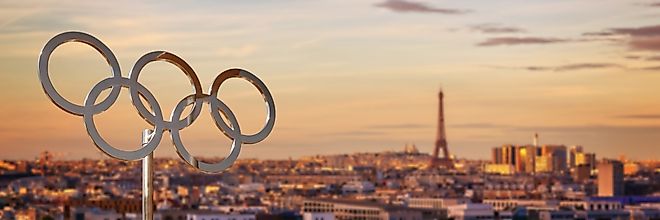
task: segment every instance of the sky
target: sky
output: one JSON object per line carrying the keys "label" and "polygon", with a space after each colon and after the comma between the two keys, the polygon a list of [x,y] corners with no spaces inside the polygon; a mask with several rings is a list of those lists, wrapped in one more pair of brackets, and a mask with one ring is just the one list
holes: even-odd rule
{"label": "sky", "polygon": [[[600,158],[624,155],[633,159],[660,159],[660,2],[607,0],[589,1],[467,1],[387,0],[299,1],[0,1],[0,159],[32,159],[43,151],[50,151],[62,159],[105,158],[88,137],[81,117],[68,114],[56,107],[43,92],[37,73],[37,59],[45,43],[56,34],[73,30],[86,32],[98,38],[108,46],[119,60],[122,75],[126,77],[139,57],[151,51],[164,50],[182,57],[196,72],[206,93],[217,74],[229,68],[243,68],[257,75],[274,95],[277,114],[275,129],[267,139],[257,144],[243,146],[240,158],[280,159],[322,154],[339,154],[401,150],[405,144],[414,144],[423,152],[432,152],[437,120],[438,90],[443,89],[445,96],[445,119],[450,153],[460,158],[489,159],[491,147],[507,144],[530,144],[534,133],[539,132],[540,144],[580,145]],[[111,69],[94,49],[81,43],[67,43],[57,48],[50,59],[50,75],[56,88],[67,99],[80,104],[95,84],[111,75]],[[122,89],[118,100],[109,110],[95,116],[98,129],[108,142],[120,149],[136,149],[140,146],[141,130],[151,127],[138,114],[131,104],[127,89]],[[257,89],[245,81],[230,78],[221,88],[218,98],[227,104],[237,117],[244,134],[258,133],[265,121],[266,109]],[[154,94],[167,119],[175,104],[193,91],[186,76],[173,65],[163,62],[147,64],[138,80]],[[231,142],[214,125],[207,105],[199,119],[181,132],[186,147],[194,156],[221,157],[228,153]],[[156,156],[176,156],[167,132],[156,151]]]}

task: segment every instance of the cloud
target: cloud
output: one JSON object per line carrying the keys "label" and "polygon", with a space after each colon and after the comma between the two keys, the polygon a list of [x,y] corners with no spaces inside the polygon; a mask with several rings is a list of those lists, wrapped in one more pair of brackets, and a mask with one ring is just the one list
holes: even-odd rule
{"label": "cloud", "polygon": [[480,32],[485,33],[517,33],[526,32],[523,29],[514,27],[507,26],[503,26],[499,24],[487,23],[486,24],[482,24],[474,25],[470,27],[471,30]]}
{"label": "cloud", "polygon": [[607,30],[603,31],[595,32],[587,32],[582,35],[589,36],[605,36],[622,35],[626,35],[636,37],[643,37],[660,36],[660,25],[656,25],[652,26],[648,26],[632,28],[611,28]]}
{"label": "cloud", "polygon": [[[613,69],[619,69],[635,71],[656,71],[660,70],[660,66],[650,66],[646,67],[628,66],[624,65],[615,63],[609,63],[588,62],[584,63],[575,63],[562,65],[552,66],[522,66],[516,67],[508,66],[488,65],[484,65],[485,67],[498,69],[515,70],[540,71],[569,72],[570,71],[591,70],[602,69],[600,70]],[[640,56],[627,56],[624,58],[631,59],[646,59]]]}
{"label": "cloud", "polygon": [[598,32],[588,32],[581,34],[584,36],[593,36],[597,37],[606,36],[611,36],[615,35],[614,33],[605,31],[600,31]]}
{"label": "cloud", "polygon": [[554,71],[558,72],[567,71],[573,71],[589,69],[597,69],[620,68],[626,68],[620,64],[610,63],[574,63],[576,64],[571,64],[555,66],[528,66],[522,68],[531,71]]}
{"label": "cloud", "polygon": [[353,130],[355,131],[337,132],[327,133],[324,135],[333,136],[345,136],[352,137],[371,136],[378,136],[385,135],[388,133],[377,131],[371,131]]}
{"label": "cloud", "polygon": [[615,36],[626,37],[629,39],[626,42],[629,48],[633,50],[641,50],[660,51],[660,25],[651,25],[653,26],[648,26],[629,28],[611,28],[607,30],[598,32],[590,32],[582,34],[588,36]]}
{"label": "cloud", "polygon": [[463,124],[452,124],[448,125],[449,127],[456,128],[475,129],[485,129],[502,128],[506,128],[511,126],[498,124],[486,123],[465,123]]}
{"label": "cloud", "polygon": [[325,133],[322,135],[336,136],[349,137],[372,136],[378,136],[387,135],[394,130],[397,132],[408,130],[414,130],[418,129],[429,128],[434,125],[428,124],[404,123],[399,124],[390,124],[370,125],[358,130],[346,131]]}
{"label": "cloud", "polygon": [[497,37],[495,38],[490,38],[485,41],[478,43],[477,46],[496,46],[507,45],[505,46],[514,45],[538,44],[546,44],[561,43],[570,41],[570,40],[558,38],[554,38],[532,37]]}
{"label": "cloud", "polygon": [[[574,125],[563,125],[541,126],[519,125],[488,123],[469,123],[467,124],[460,124],[450,125],[450,127],[456,127],[476,129],[491,129],[500,130],[506,132],[519,132],[532,133],[530,132],[547,133],[584,134],[619,134],[626,135],[633,134],[637,135],[648,134],[655,134],[660,131],[660,125],[612,125],[596,124]],[[652,119],[660,119],[660,114],[647,114],[649,115],[626,115],[631,117],[638,117]],[[621,116],[626,117],[625,114]]]}
{"label": "cloud", "polygon": [[522,131],[526,131],[533,132],[531,131],[546,132],[556,132],[579,133],[616,133],[625,134],[623,133],[632,134],[651,133],[655,133],[660,132],[660,126],[656,125],[639,125],[635,126],[613,125],[605,125],[595,124],[593,125],[571,125],[561,126],[563,125],[555,126],[540,126],[536,127],[530,126],[523,126],[514,128],[514,130]]}
{"label": "cloud", "polygon": [[660,55],[649,56],[633,55],[628,55],[624,56],[624,58],[632,60],[636,60],[651,61],[660,61]]}
{"label": "cloud", "polygon": [[654,26],[649,26],[633,28],[613,28],[609,30],[609,32],[604,33],[623,34],[638,37],[660,36],[660,25],[656,25]]}
{"label": "cloud", "polygon": [[652,66],[648,67],[644,67],[638,69],[644,70],[659,71],[660,71],[660,66]]}
{"label": "cloud", "polygon": [[442,8],[430,6],[423,3],[418,2],[414,2],[403,0],[387,0],[380,3],[375,4],[376,7],[380,7],[388,9],[395,12],[406,13],[430,13],[451,14],[464,14],[470,11],[456,9]]}
{"label": "cloud", "polygon": [[619,118],[636,119],[660,119],[660,114],[628,114],[626,115],[618,115],[615,117]]}
{"label": "cloud", "polygon": [[368,126],[367,129],[409,129],[428,128],[433,126],[429,124],[417,124],[409,123],[406,123],[402,124],[390,124],[376,125]]}
{"label": "cloud", "polygon": [[219,56],[228,57],[240,58],[249,56],[255,52],[257,48],[256,46],[251,44],[247,44],[239,47],[231,48],[221,48],[217,51]]}
{"label": "cloud", "polygon": [[[660,125],[634,125],[630,126],[626,125],[612,125],[596,124],[574,125],[564,125],[542,126],[513,125],[509,124],[482,123],[474,123],[470,124],[457,124],[450,127],[476,128],[489,129],[498,129],[515,132],[556,132],[579,133],[614,133],[618,132],[627,133],[655,133],[660,132]],[[636,117],[660,118],[660,114],[650,114],[648,115],[639,115]],[[636,115],[629,115],[634,117]]]}
{"label": "cloud", "polygon": [[643,50],[660,51],[660,36],[656,37],[646,37],[636,38],[634,37],[630,40],[629,45],[630,48],[636,50]]}
{"label": "cloud", "polygon": [[655,3],[650,3],[646,4],[647,6],[654,7],[660,7],[660,2],[653,2]]}

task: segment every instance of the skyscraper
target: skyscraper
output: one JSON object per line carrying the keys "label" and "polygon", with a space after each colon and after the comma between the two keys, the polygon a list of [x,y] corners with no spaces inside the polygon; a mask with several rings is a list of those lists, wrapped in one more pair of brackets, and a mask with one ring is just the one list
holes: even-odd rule
{"label": "skyscraper", "polygon": [[622,196],[624,193],[623,170],[623,164],[618,161],[604,161],[599,163],[597,168],[598,170],[598,196]]}
{"label": "skyscraper", "polygon": [[492,162],[494,164],[503,164],[503,157],[502,152],[503,152],[502,148],[494,147],[496,148],[492,148],[491,152]]}
{"label": "skyscraper", "polygon": [[577,154],[579,153],[583,153],[583,147],[578,145],[574,146],[571,146],[569,150],[568,157],[568,162],[567,160],[568,166],[569,168],[573,168],[577,167],[576,158]]}
{"label": "skyscraper", "polygon": [[516,146],[515,157],[515,169],[517,173],[534,173],[535,171],[536,146],[524,145],[522,146]]}
{"label": "skyscraper", "polygon": [[537,156],[536,160],[536,172],[546,172],[563,173],[567,171],[567,148],[563,145],[545,145],[536,149],[540,149],[540,155]]}
{"label": "skyscraper", "polygon": [[[444,121],[443,102],[443,93],[440,89],[439,96],[439,103],[437,131],[434,151],[433,152],[433,156],[430,163],[430,168],[442,167],[447,168],[453,168],[453,163],[449,155],[446,138]],[[439,158],[440,149],[442,150],[443,158]]]}
{"label": "skyscraper", "polygon": [[591,170],[595,170],[596,168],[596,156],[594,153],[590,153],[580,152],[576,154],[575,158],[575,162],[576,166],[583,165],[581,164],[585,164],[589,165]]}
{"label": "skyscraper", "polygon": [[500,147],[495,147],[493,148],[491,153],[492,159],[492,163],[495,164],[502,164],[515,165],[516,163],[516,146],[514,145],[504,145]]}

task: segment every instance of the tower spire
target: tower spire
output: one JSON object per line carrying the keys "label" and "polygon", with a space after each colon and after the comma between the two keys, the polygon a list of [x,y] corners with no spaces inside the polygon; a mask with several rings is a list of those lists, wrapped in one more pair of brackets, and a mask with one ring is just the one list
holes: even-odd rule
{"label": "tower spire", "polygon": [[538,146],[539,142],[538,143],[539,137],[538,133],[535,133],[534,136],[533,140],[533,144],[534,146]]}

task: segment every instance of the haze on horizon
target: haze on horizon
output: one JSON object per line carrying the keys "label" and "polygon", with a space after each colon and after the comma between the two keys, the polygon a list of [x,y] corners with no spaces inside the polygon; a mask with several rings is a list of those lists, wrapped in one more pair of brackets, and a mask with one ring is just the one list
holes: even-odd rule
{"label": "haze on horizon", "polygon": [[[124,77],[140,56],[154,50],[170,51],[186,60],[198,74],[205,92],[217,73],[232,67],[247,69],[262,79],[274,96],[278,114],[274,132],[262,143],[244,146],[240,158],[284,158],[310,155],[399,150],[407,143],[415,143],[422,152],[432,152],[435,133],[438,89],[442,88],[445,94],[445,115],[450,153],[462,158],[489,158],[491,147],[507,144],[529,144],[535,131],[540,133],[540,144],[580,145],[600,158],[624,155],[634,159],[660,159],[660,1],[525,1],[521,0],[487,1],[440,1],[394,0],[324,1],[201,2],[184,4],[176,1],[113,2],[43,1],[0,1],[0,108],[0,159],[32,159],[46,149],[63,158],[102,157],[86,133],[82,119],[63,112],[53,105],[43,92],[36,73],[36,62],[43,45],[56,34],[71,30],[80,30],[94,35],[110,47],[119,60]],[[79,43],[71,43],[57,48],[51,60],[51,76],[55,85],[65,97],[79,104],[94,84],[111,75],[108,66],[94,50]],[[111,109],[95,118],[102,135],[113,144],[135,149],[140,142],[141,130],[149,127],[139,116],[129,101],[128,90],[123,89],[119,99]],[[141,74],[140,81],[154,93],[167,117],[177,102],[191,92],[186,77],[172,65],[161,62],[149,64]],[[247,134],[261,129],[266,112],[255,88],[239,80],[231,80],[221,90],[220,98],[230,106]],[[194,155],[225,156],[231,143],[214,126],[206,107],[195,124],[182,132],[183,141]],[[156,151],[156,156],[176,156],[167,133]]]}

